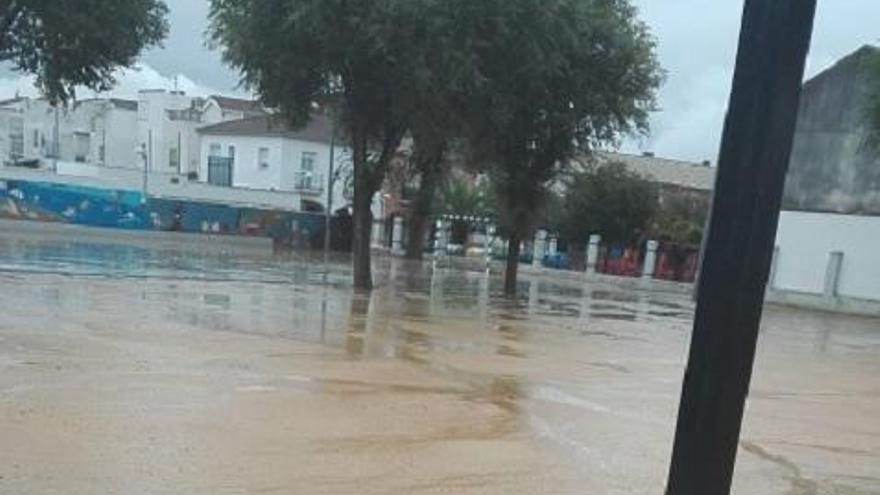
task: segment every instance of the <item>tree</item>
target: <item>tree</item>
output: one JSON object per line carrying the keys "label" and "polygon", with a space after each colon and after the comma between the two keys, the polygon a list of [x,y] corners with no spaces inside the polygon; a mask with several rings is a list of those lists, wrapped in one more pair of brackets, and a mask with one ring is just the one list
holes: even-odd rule
{"label": "tree", "polygon": [[473,65],[473,52],[467,36],[467,24],[461,22],[459,0],[420,0],[422,29],[421,48],[413,51],[418,59],[410,61],[413,71],[410,76],[412,84],[407,93],[409,100],[406,111],[408,132],[412,140],[412,147],[407,166],[409,184],[415,186],[409,213],[407,259],[421,259],[430,216],[436,206],[437,194],[452,167],[452,162],[460,148],[467,88],[473,85],[476,74]]}
{"label": "tree", "polygon": [[[493,196],[491,187],[485,178],[478,178],[474,183],[454,176],[449,176],[437,193],[437,212],[450,217],[466,217],[484,219],[497,218],[494,208],[495,200]],[[473,223],[463,219],[454,219],[451,223],[452,238],[454,242],[465,241]]]}
{"label": "tree", "polygon": [[74,97],[76,86],[83,86],[98,91],[107,91],[115,84],[114,73],[117,68],[132,66],[143,49],[157,44],[167,35],[166,4],[159,0],[64,0],[5,0],[0,5],[0,62],[8,62],[18,71],[36,76],[39,89],[54,103],[66,101]]}
{"label": "tree", "polygon": [[590,163],[585,166],[583,170],[572,173],[566,181],[557,228],[562,237],[572,243],[585,246],[591,234],[601,234],[605,240],[629,245],[639,240],[650,227],[651,221],[658,208],[658,191],[653,183],[641,176],[628,170],[624,164],[617,162],[611,162],[600,164]]}
{"label": "tree", "polygon": [[682,191],[678,193],[665,195],[662,205],[657,213],[651,235],[656,240],[670,242],[681,245],[699,246],[701,244],[710,206],[708,195],[696,194]]}
{"label": "tree", "polygon": [[211,0],[209,35],[213,44],[222,48],[224,60],[242,73],[242,82],[258,93],[265,104],[280,111],[295,125],[307,123],[314,101],[339,101],[339,127],[351,145],[354,174],[354,225],[353,250],[354,286],[360,289],[371,289],[370,235],[373,221],[371,207],[374,195],[383,182],[387,168],[397,151],[406,128],[406,112],[413,104],[412,91],[422,70],[418,65],[426,56],[418,51],[423,48],[430,18],[422,14],[432,0],[388,0],[380,2],[361,0]]}
{"label": "tree", "polygon": [[521,241],[529,237],[548,194],[548,186],[565,163],[577,152],[587,153],[596,146],[616,143],[622,133],[647,130],[647,119],[663,76],[656,59],[654,41],[628,0],[484,0],[463,5],[463,17],[472,19],[471,45],[475,51],[480,78],[471,98],[468,135],[475,154],[491,175],[495,187],[502,226],[510,235],[504,291],[509,295],[515,294]]}

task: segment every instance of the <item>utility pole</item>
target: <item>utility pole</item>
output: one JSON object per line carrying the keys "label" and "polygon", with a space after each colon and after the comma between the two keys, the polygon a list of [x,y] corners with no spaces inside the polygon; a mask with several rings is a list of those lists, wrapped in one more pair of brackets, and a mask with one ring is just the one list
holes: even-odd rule
{"label": "utility pole", "polygon": [[698,288],[697,307],[687,368],[684,379],[674,446],[666,494],[671,495],[727,495],[730,491],[745,402],[748,393],[765,294],[774,246],[786,173],[791,152],[805,64],[811,38],[817,0],[746,0],[731,96],[722,139],[710,225]]}
{"label": "utility pole", "polygon": [[332,203],[335,180],[334,174],[335,156],[335,142],[336,132],[335,123],[331,123],[331,138],[329,158],[328,177],[327,203],[325,211],[324,255],[325,275],[328,268],[327,266],[331,241],[331,225],[333,204]]}

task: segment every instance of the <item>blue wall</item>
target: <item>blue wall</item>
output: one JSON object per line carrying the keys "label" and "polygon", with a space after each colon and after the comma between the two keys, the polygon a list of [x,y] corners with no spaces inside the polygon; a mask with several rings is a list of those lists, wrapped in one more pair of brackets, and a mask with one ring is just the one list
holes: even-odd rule
{"label": "blue wall", "polygon": [[144,201],[141,192],[43,182],[12,180],[0,180],[0,217],[56,222],[110,228],[238,235],[270,237],[278,241],[292,241],[309,242],[323,232],[323,216],[272,210],[267,210],[183,200],[148,198]]}

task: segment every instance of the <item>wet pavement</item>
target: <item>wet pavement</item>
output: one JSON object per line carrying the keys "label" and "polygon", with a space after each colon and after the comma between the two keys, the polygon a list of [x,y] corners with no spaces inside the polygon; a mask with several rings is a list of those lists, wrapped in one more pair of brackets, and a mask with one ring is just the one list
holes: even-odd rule
{"label": "wet pavement", "polygon": [[[377,258],[377,289],[370,295],[352,293],[346,264],[333,262],[328,271],[316,256],[262,256],[11,238],[4,233],[0,245],[0,493],[119,494],[438,494],[662,494],[694,306],[685,293],[625,289],[612,283],[587,283],[552,274],[523,275],[519,300],[503,299],[499,275]],[[880,494],[880,321],[770,307],[765,315],[734,484],[734,494],[847,495]]]}

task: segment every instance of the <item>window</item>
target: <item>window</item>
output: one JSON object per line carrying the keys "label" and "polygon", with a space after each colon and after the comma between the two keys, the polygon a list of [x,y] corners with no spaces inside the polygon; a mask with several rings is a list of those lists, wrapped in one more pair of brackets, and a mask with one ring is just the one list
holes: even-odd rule
{"label": "window", "polygon": [[316,153],[312,152],[303,152],[301,162],[301,171],[306,172],[314,172],[315,165],[316,159]]}
{"label": "window", "polygon": [[236,152],[235,146],[231,145],[229,145],[228,148],[228,158],[229,158],[234,161],[235,157],[235,150]]}
{"label": "window", "polygon": [[32,133],[32,147],[35,148],[39,148],[40,138],[40,133],[38,129],[34,129]]}
{"label": "window", "polygon": [[106,159],[106,148],[103,144],[98,147],[99,162],[104,163]]}
{"label": "window", "polygon": [[261,169],[268,169],[270,165],[269,164],[269,148],[259,148],[258,153],[258,167]]}
{"label": "window", "polygon": [[176,148],[169,148],[169,168],[179,169],[180,163],[180,151]]}
{"label": "window", "polygon": [[88,161],[88,157],[90,152],[91,138],[90,134],[81,132],[77,132],[75,135],[75,162],[84,162]]}
{"label": "window", "polygon": [[145,100],[140,100],[138,103],[138,120],[143,121],[148,120],[149,114],[149,102]]}
{"label": "window", "polygon": [[19,117],[11,117],[9,121],[10,158],[15,159],[19,159],[24,157],[24,120]]}

